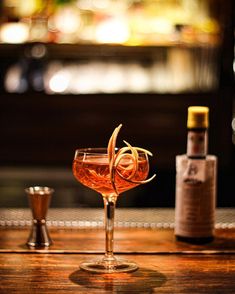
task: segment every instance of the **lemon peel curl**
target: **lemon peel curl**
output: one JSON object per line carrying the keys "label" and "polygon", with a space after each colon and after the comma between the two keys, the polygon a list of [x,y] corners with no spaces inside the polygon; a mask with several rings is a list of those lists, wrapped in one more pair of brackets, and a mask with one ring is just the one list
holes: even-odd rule
{"label": "lemon peel curl", "polygon": [[[153,180],[156,176],[156,174],[149,178],[145,180],[134,180],[134,176],[135,177],[138,170],[138,166],[139,152],[143,152],[148,156],[154,155],[149,151],[143,148],[139,147],[135,147],[130,144],[124,140],[125,146],[121,148],[115,154],[117,136],[120,131],[122,124],[115,128],[109,140],[107,149],[108,155],[109,164],[110,178],[112,186],[117,196],[118,193],[115,182],[115,172],[124,180],[131,183],[136,184],[144,184],[149,182]],[[126,167],[121,166],[121,161],[125,158],[129,158],[132,164]],[[124,170],[131,170],[131,172],[126,178],[118,169],[118,168]]]}

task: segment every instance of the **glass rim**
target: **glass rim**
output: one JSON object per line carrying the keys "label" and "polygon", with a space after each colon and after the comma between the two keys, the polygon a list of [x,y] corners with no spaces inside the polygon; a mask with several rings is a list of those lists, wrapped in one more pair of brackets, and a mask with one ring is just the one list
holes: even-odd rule
{"label": "glass rim", "polygon": [[[97,154],[101,155],[106,156],[108,155],[108,151],[107,147],[89,147],[87,148],[79,148],[75,149],[75,159],[78,154],[97,155]],[[115,147],[115,151],[117,151],[121,149],[123,147]],[[140,151],[139,149],[138,154],[147,154],[143,151]]]}
{"label": "glass rim", "polygon": [[[78,148],[75,150],[75,154],[79,153],[94,154],[102,154],[107,155],[108,153],[107,147],[90,147],[86,148]],[[117,148],[116,146],[115,150],[119,150],[121,148]]]}

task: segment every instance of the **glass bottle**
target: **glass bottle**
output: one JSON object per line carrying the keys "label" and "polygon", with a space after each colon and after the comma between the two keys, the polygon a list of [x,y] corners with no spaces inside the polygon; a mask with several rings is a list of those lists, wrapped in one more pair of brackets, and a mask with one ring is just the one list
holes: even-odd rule
{"label": "glass bottle", "polygon": [[209,108],[201,106],[192,106],[188,108],[188,114],[187,127],[188,131],[187,138],[187,154],[179,155],[176,156],[176,196],[175,219],[175,235],[177,240],[195,244],[201,244],[211,242],[214,237],[214,224],[216,200],[217,160],[216,156],[207,154],[208,142],[209,112]]}

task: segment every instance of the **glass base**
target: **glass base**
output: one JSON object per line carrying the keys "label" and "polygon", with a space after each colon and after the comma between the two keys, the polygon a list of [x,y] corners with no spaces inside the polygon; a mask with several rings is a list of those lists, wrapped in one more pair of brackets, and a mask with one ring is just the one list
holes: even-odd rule
{"label": "glass base", "polygon": [[89,261],[85,261],[80,264],[80,268],[83,270],[95,273],[117,273],[128,272],[132,272],[138,269],[138,267],[136,263],[125,260],[114,258],[110,260],[110,259],[104,258],[106,257],[96,260]]}

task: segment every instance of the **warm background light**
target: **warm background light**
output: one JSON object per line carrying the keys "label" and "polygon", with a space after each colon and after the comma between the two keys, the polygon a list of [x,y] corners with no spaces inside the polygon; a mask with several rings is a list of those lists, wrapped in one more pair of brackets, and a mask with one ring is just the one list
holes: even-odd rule
{"label": "warm background light", "polygon": [[22,43],[27,41],[29,36],[29,29],[28,25],[20,22],[14,22],[10,23],[7,23],[3,24],[0,30],[0,40],[5,43]]}

